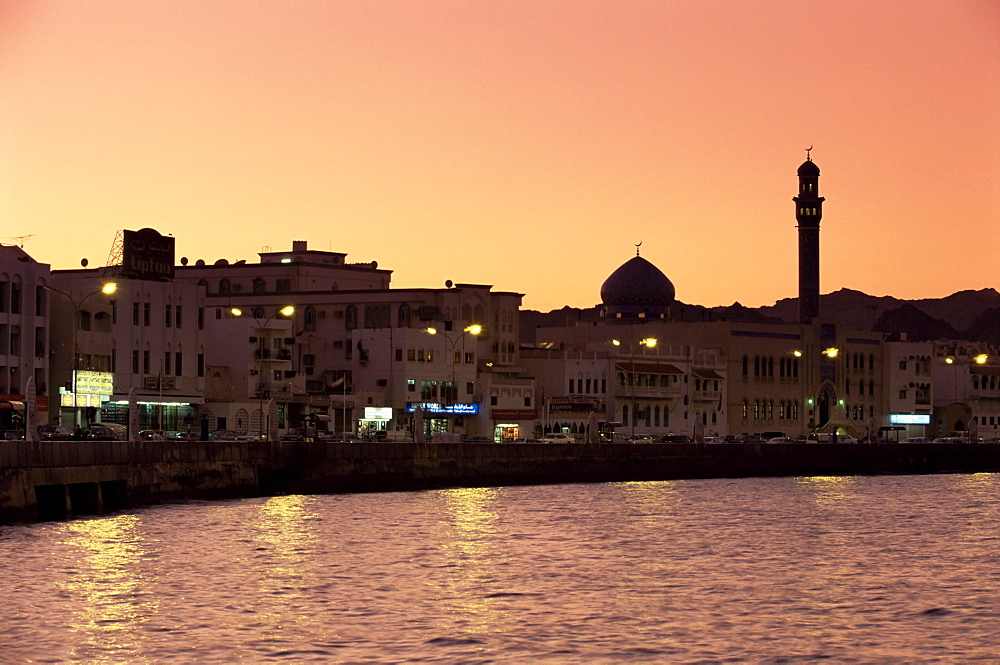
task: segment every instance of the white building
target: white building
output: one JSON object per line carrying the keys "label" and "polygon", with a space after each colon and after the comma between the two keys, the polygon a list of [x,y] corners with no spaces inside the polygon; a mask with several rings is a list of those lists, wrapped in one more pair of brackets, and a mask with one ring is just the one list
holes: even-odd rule
{"label": "white building", "polygon": [[968,432],[972,435],[987,440],[1000,438],[1000,350],[981,343],[958,341],[940,341],[934,343],[934,348],[931,369],[932,374],[935,435],[944,436],[952,432]]}
{"label": "white building", "polygon": [[9,430],[20,431],[24,428],[23,405],[26,400],[35,402],[37,423],[42,425],[48,421],[49,323],[47,308],[50,294],[45,288],[49,280],[50,266],[36,261],[19,247],[0,244],[0,437]]}

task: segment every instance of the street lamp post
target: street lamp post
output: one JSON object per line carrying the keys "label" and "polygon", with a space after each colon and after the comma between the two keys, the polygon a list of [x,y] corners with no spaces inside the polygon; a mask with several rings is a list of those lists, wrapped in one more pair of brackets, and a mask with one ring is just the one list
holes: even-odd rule
{"label": "street lamp post", "polygon": [[79,426],[78,391],[79,353],[77,347],[77,332],[80,325],[80,315],[83,304],[90,297],[99,294],[111,295],[117,291],[117,284],[113,282],[108,282],[99,289],[88,293],[77,299],[67,292],[48,285],[43,285],[45,289],[59,294],[67,298],[73,306],[74,310],[71,333],[72,370],[73,418],[74,429]]}
{"label": "street lamp post", "polygon": [[[261,417],[261,437],[264,441],[269,439],[269,415],[264,414],[264,367],[264,355],[265,349],[263,336],[264,330],[271,321],[279,317],[289,318],[295,313],[295,307],[291,305],[286,305],[270,316],[257,326],[258,332],[257,338],[258,346],[257,352],[258,370],[258,381],[257,392]],[[235,307],[230,310],[233,316],[238,317],[244,316],[241,309]]]}
{"label": "street lamp post", "polygon": [[[630,416],[631,422],[631,437],[634,441],[635,433],[635,424],[637,419],[636,406],[636,396],[635,385],[636,381],[635,362],[635,348],[654,348],[659,341],[655,338],[649,337],[641,340],[637,343],[631,343],[627,345],[630,355],[631,373],[629,377],[629,381],[631,390],[631,408],[632,412]],[[621,346],[623,342],[617,339],[612,339],[611,344],[617,347]]]}
{"label": "street lamp post", "polygon": [[[452,365],[451,376],[451,390],[455,393],[448,396],[452,397],[451,403],[454,405],[457,399],[458,390],[456,384],[455,355],[457,343],[464,338],[467,334],[475,336],[482,332],[482,326],[478,324],[470,324],[457,336],[453,338],[445,334],[443,336],[449,343],[451,351],[451,361]],[[440,333],[436,328],[429,327],[424,330],[431,335],[436,335]]]}

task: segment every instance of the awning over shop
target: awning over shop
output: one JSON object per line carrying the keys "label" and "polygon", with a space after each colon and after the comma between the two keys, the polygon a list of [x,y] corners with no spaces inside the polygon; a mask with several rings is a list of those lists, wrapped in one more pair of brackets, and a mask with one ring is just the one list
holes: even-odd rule
{"label": "awning over shop", "polygon": [[710,370],[700,369],[692,369],[692,374],[698,378],[718,380],[723,380],[724,377],[715,372]]}

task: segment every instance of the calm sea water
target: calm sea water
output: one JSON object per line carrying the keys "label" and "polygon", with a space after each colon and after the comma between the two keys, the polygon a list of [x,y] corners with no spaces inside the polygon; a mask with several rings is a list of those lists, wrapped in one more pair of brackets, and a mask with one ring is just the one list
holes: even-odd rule
{"label": "calm sea water", "polygon": [[545,486],[326,496],[301,496],[155,507],[107,517],[1,528],[0,662],[84,661],[128,663],[266,661],[479,663],[756,662],[1000,662],[1000,474],[888,477],[749,479]]}

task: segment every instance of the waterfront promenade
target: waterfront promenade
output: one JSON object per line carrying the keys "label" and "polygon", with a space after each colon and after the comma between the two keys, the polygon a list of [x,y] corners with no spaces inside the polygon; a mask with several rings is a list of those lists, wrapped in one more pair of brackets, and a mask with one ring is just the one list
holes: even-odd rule
{"label": "waterfront promenade", "polygon": [[698,446],[690,444],[435,444],[402,442],[333,444],[304,442],[204,442],[160,441],[126,442],[49,442],[1,441],[0,446],[0,522],[56,519],[189,499],[215,499],[281,494],[410,490],[454,486],[477,487],[528,484],[781,476],[835,476],[907,473],[1000,472],[1000,444],[731,444]]}

